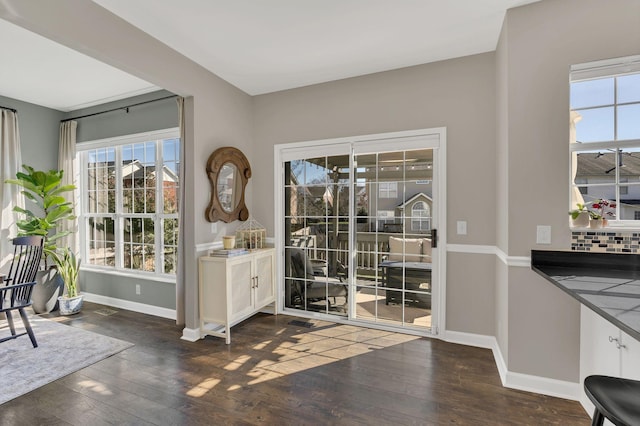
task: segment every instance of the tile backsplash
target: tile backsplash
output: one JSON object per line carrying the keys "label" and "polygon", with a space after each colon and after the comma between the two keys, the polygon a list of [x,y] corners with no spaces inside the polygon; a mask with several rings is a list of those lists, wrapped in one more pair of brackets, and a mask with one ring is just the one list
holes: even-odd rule
{"label": "tile backsplash", "polygon": [[607,229],[601,230],[572,232],[571,250],[577,251],[581,251],[619,253],[640,253],[640,232],[614,232]]}

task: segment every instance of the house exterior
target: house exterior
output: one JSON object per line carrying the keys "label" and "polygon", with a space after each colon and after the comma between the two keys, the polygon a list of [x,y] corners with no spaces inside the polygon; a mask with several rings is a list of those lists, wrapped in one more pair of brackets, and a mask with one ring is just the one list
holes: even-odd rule
{"label": "house exterior", "polygon": [[[176,315],[185,323],[185,335],[196,332],[198,321],[197,259],[214,239],[233,232],[237,224],[219,225],[214,233],[202,214],[207,204],[205,160],[219,146],[232,145],[244,151],[254,172],[247,191],[248,208],[272,236],[274,228],[274,175],[273,152],[275,144],[327,138],[446,126],[448,147],[447,192],[447,237],[446,323],[441,336],[451,341],[492,347],[504,385],[573,398],[578,392],[580,304],[532,272],[528,261],[532,249],[568,249],[571,236],[566,212],[569,198],[568,140],[569,104],[568,70],[571,64],[638,54],[640,43],[640,3],[636,0],[544,0],[507,11],[495,51],[252,97],[90,1],[31,2],[8,0],[0,4],[0,17],[109,63],[186,98],[185,176],[186,202],[184,206],[185,230],[186,293],[176,305],[175,284],[107,276],[94,272],[84,272],[88,292],[121,300],[131,299],[135,284],[154,297],[136,301],[151,313]],[[70,112],[48,111],[1,96],[2,104],[20,109],[22,127],[43,126],[23,131],[23,158],[54,167],[57,149],[57,120],[92,110]],[[117,134],[124,128],[133,133],[136,126],[134,112],[122,124],[103,116],[98,126],[79,129],[79,142]],[[539,223],[551,226],[551,245],[537,245],[534,231]],[[468,221],[468,234],[459,236],[455,231],[456,220]],[[158,129],[177,125],[176,117],[155,122]]]}

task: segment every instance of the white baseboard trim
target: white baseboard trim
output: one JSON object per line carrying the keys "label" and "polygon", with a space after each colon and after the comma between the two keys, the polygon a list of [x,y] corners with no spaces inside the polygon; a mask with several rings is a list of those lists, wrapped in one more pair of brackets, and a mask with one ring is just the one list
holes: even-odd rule
{"label": "white baseboard trim", "polygon": [[476,334],[456,331],[447,330],[445,336],[444,340],[451,343],[461,344],[469,346],[485,348],[489,349],[493,349],[495,345],[495,339],[493,336]]}
{"label": "white baseboard trim", "polygon": [[181,337],[182,340],[185,340],[191,342],[195,342],[201,339],[201,333],[199,328],[192,329],[190,328],[186,328],[186,326],[183,330],[183,334]]}
{"label": "white baseboard trim", "polygon": [[482,335],[453,331],[446,331],[446,341],[459,344],[490,349],[492,350],[494,358],[503,386],[509,388],[542,394],[576,401],[580,401],[580,391],[581,387],[579,383],[570,382],[513,372],[509,371],[496,339],[494,336]]}
{"label": "white baseboard trim", "polygon": [[96,294],[82,292],[88,302],[96,303],[137,312],[156,316],[176,320],[176,311],[172,309],[164,308],[132,301],[104,296]]}
{"label": "white baseboard trim", "polygon": [[553,379],[537,376],[511,372],[507,372],[506,377],[505,387],[557,397],[575,401],[579,401],[579,394],[581,387],[579,383],[570,382]]}

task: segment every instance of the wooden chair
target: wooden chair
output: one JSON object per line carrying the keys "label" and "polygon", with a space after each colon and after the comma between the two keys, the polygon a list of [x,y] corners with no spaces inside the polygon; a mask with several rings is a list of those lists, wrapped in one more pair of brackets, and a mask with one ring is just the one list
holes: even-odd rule
{"label": "wooden chair", "polygon": [[[28,334],[34,348],[38,346],[26,313],[24,309],[32,304],[31,296],[35,283],[36,273],[39,268],[43,252],[43,238],[39,236],[29,236],[13,238],[14,255],[7,278],[5,278],[6,286],[0,288],[0,312],[5,314],[11,332],[11,336],[0,339],[0,343]],[[17,335],[11,313],[17,310],[22,320],[26,331]]]}

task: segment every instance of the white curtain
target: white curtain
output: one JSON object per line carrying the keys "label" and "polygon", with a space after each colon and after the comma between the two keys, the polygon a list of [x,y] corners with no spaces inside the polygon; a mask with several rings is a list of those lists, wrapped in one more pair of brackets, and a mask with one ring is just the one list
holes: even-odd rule
{"label": "white curtain", "polygon": [[10,239],[16,236],[17,230],[15,224],[16,216],[12,209],[16,206],[24,207],[24,198],[17,186],[4,183],[6,179],[15,178],[17,172],[21,170],[22,161],[21,159],[20,142],[17,113],[4,109],[0,109],[0,198],[2,205],[2,213],[0,217],[0,270],[7,269],[13,253],[13,248]]}
{"label": "white curtain", "polygon": [[185,173],[184,169],[185,149],[185,122],[184,97],[177,97],[179,119],[180,135],[180,157],[178,165],[179,179],[179,207],[178,212],[179,216],[178,220],[179,224],[178,233],[178,253],[176,283],[176,323],[179,325],[185,325],[185,266],[184,227],[184,222],[185,188]]}
{"label": "white curtain", "polygon": [[[78,186],[78,168],[76,160],[76,137],[77,121],[65,121],[60,123],[58,163],[58,169],[64,171],[62,185],[67,185],[72,184]],[[60,231],[71,230],[71,234],[61,239],[58,245],[61,247],[68,247],[75,253],[77,253],[78,243],[78,229],[77,220],[63,220],[60,225]],[[78,214],[77,207],[77,191],[70,191],[62,194],[68,202],[71,202],[74,210],[74,214]]]}
{"label": "white curtain", "polygon": [[[573,144],[577,143],[576,138],[576,124],[583,118],[580,114],[575,111],[570,111],[570,144]],[[584,204],[584,199],[578,187],[573,186],[571,193],[572,196],[571,209],[575,209],[577,203]],[[575,184],[576,175],[578,166],[577,161],[578,156],[576,152],[571,152],[572,174],[572,182]]]}

